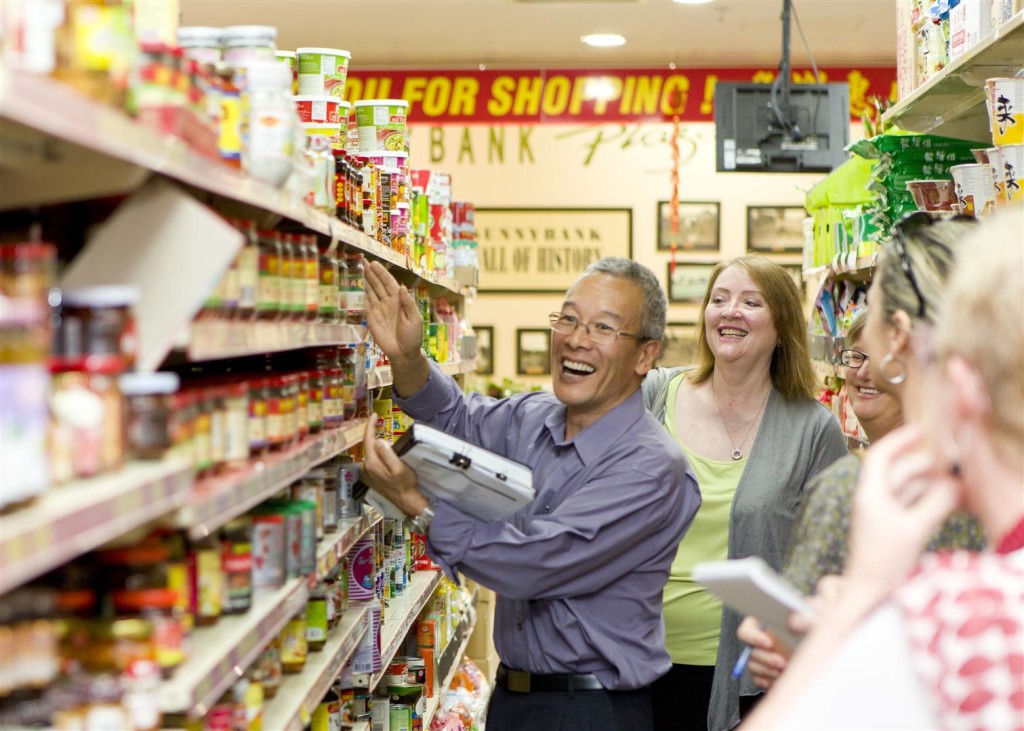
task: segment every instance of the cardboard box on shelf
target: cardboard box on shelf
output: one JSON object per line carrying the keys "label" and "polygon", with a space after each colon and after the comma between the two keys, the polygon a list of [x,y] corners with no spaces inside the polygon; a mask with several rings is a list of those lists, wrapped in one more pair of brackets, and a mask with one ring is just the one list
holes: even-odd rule
{"label": "cardboard box on shelf", "polygon": [[950,10],[949,19],[950,56],[951,60],[955,60],[968,52],[991,33],[991,0],[963,0],[960,4]]}

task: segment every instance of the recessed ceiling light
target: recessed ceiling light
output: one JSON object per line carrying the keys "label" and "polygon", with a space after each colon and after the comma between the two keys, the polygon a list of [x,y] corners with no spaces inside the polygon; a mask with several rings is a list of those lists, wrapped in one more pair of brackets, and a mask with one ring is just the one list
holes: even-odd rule
{"label": "recessed ceiling light", "polygon": [[688,4],[692,5],[707,4],[715,0],[672,0],[676,3],[681,4]]}
{"label": "recessed ceiling light", "polygon": [[610,47],[621,46],[625,44],[626,40],[624,36],[618,34],[602,33],[584,35],[580,37],[581,42],[594,47]]}

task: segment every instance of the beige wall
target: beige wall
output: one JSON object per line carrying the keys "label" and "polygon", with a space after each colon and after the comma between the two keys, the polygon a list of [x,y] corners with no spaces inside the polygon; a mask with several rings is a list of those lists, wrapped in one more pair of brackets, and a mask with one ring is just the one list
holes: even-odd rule
{"label": "beige wall", "polygon": [[[651,268],[664,283],[670,253],[656,249],[656,202],[670,199],[671,124],[632,125],[504,127],[473,126],[415,127],[411,132],[412,167],[427,167],[452,174],[454,199],[471,201],[478,207],[612,207],[633,209],[633,258]],[[677,254],[677,260],[705,260],[743,255],[746,244],[746,205],[802,205],[805,191],[824,176],[817,174],[715,174],[714,126],[705,123],[681,126],[680,135],[680,200],[721,201],[720,251],[717,256],[704,253]],[[530,378],[515,375],[515,329],[546,327],[546,314],[560,307],[561,295],[490,295],[482,293],[468,306],[471,322],[494,326],[495,381],[506,377],[523,384],[549,385],[549,377]],[[695,320],[695,305],[670,305],[669,321]]]}

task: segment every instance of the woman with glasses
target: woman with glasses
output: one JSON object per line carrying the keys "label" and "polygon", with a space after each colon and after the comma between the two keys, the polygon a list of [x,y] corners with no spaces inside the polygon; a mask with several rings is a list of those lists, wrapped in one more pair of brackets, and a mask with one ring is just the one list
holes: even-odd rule
{"label": "woman with glasses", "polygon": [[[911,383],[913,369],[923,370],[916,389],[929,397],[905,406],[908,422],[867,451],[856,496],[850,538],[850,556],[836,596],[819,609],[817,621],[787,669],[748,722],[755,729],[1024,729],[1024,436],[1024,227],[1019,209],[987,220],[958,247],[945,234],[964,229],[940,223],[922,232],[968,254],[959,262],[942,300],[927,284],[920,236],[906,230],[883,254],[883,267],[893,264],[902,273],[897,247],[906,250],[917,287],[905,282],[904,298],[888,289],[885,277],[869,296],[873,318],[895,299],[915,311],[920,300],[936,331],[927,344],[918,339],[911,345],[919,354],[912,365],[905,350],[893,346],[891,361],[905,364],[904,371],[890,365],[889,379]],[[921,548],[957,507],[978,516],[988,537],[992,552],[957,551],[920,557]],[[892,327],[919,323],[905,308]]]}
{"label": "woman with glasses", "polygon": [[814,399],[817,388],[808,352],[800,293],[789,274],[780,265],[760,257],[744,257],[721,263],[713,271],[700,309],[696,367],[651,370],[643,384],[647,406],[681,446],[697,476],[703,503],[678,549],[664,593],[663,611],[667,645],[673,668],[653,685],[656,729],[729,729],[740,721],[741,696],[756,695],[760,691],[744,679],[732,678],[732,670],[742,649],[735,634],[740,618],[692,579],[692,566],[702,561],[758,555],[780,570],[805,485],[815,474],[847,452],[841,429],[831,413]]}
{"label": "woman with glasses", "polygon": [[[810,483],[783,572],[784,577],[805,595],[813,595],[822,577],[842,574],[847,559],[850,518],[855,490],[861,471],[861,455],[854,453],[837,461],[823,471]],[[878,383],[872,373],[870,348],[863,333],[869,318],[869,311],[862,311],[849,327],[846,340],[852,347],[841,351],[841,362],[845,369],[847,393],[852,407],[871,445],[904,423],[900,388],[887,383]],[[768,690],[784,669],[790,650],[778,644],[774,637],[761,629],[757,618],[747,617],[740,626],[738,638],[753,649],[746,670],[757,686]],[[985,545],[984,535],[976,520],[962,512],[950,518],[929,543],[928,550],[933,551],[952,548],[983,549]]]}

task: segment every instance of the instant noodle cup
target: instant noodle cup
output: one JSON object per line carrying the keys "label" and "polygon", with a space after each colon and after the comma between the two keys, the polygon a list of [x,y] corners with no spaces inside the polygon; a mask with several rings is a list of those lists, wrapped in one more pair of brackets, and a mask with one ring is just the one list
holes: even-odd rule
{"label": "instant noodle cup", "polygon": [[336,145],[340,145],[341,135],[341,125],[324,122],[304,122],[300,125],[307,137],[318,136],[324,136],[330,139],[332,147]]}
{"label": "instant noodle cup", "polygon": [[990,119],[993,145],[998,146],[1014,144],[1024,144],[1024,78],[994,78],[986,80],[986,89],[988,97],[987,104]]}
{"label": "instant noodle cup", "polygon": [[409,106],[407,101],[399,99],[373,99],[357,101],[354,105],[358,134],[359,151],[363,153],[382,151],[407,151],[407,130],[406,123]]}
{"label": "instant noodle cup", "polygon": [[339,115],[339,98],[330,96],[297,95],[292,97],[301,122],[306,123],[328,123],[332,125],[340,124]]}
{"label": "instant noodle cup", "polygon": [[275,60],[288,66],[292,73],[292,83],[291,94],[298,94],[298,82],[297,59],[297,54],[293,51],[279,50],[275,52]]}
{"label": "instant noodle cup", "polygon": [[997,205],[1006,202],[1006,190],[1003,155],[1000,148],[994,147],[986,150],[986,161],[989,166],[993,176],[993,181],[994,193]]}
{"label": "instant noodle cup", "polygon": [[1006,200],[1019,205],[1024,203],[1024,144],[1000,146],[1000,152],[1002,156],[1003,176]]}
{"label": "instant noodle cup", "polygon": [[995,202],[992,172],[989,166],[975,163],[951,166],[950,171],[954,180],[956,195],[963,214],[977,216],[988,212]]}
{"label": "instant noodle cup", "polygon": [[298,61],[298,94],[303,95],[329,95],[344,99],[345,86],[351,53],[345,50],[325,48],[300,48],[296,50]]}

